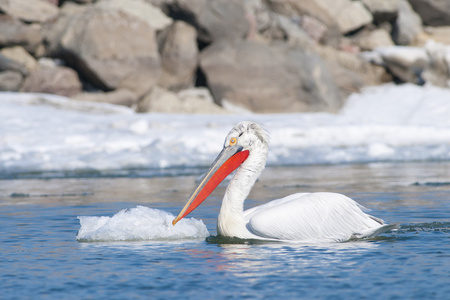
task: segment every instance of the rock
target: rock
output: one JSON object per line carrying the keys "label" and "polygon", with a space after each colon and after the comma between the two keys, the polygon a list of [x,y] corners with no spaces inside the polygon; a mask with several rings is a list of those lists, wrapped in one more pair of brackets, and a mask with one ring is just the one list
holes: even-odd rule
{"label": "rock", "polygon": [[245,38],[249,30],[249,25],[246,17],[244,4],[239,0],[198,0],[194,1],[190,0],[176,0],[168,4],[170,15],[175,19],[182,20],[194,26],[197,30],[199,40],[205,43],[209,43],[223,39],[230,40]]}
{"label": "rock", "polygon": [[8,91],[15,92],[19,91],[21,86],[23,82],[23,77],[21,73],[20,72],[7,70],[7,71],[0,72],[0,91]]}
{"label": "rock", "polygon": [[6,13],[6,14],[22,20],[28,22],[40,22],[40,23],[48,21],[56,17],[59,13],[58,8],[54,5],[45,1],[39,0],[16,0],[12,1],[8,0],[0,0],[0,10]]}
{"label": "rock", "polygon": [[380,57],[382,62],[391,73],[403,82],[409,82],[417,84],[423,84],[422,72],[430,64],[429,58],[424,48],[400,46],[392,46],[390,47],[380,47],[374,50]]}
{"label": "rock", "polygon": [[408,0],[414,10],[419,14],[425,25],[434,26],[441,26],[450,25],[450,1],[446,0]]}
{"label": "rock", "polygon": [[339,27],[341,33],[345,34],[351,31],[353,31],[368,24],[372,23],[373,17],[368,11],[361,3],[362,2],[343,0],[320,0],[323,4],[323,6],[330,10],[331,15],[335,18]]}
{"label": "rock", "polygon": [[20,73],[23,75],[27,75],[28,71],[24,65],[19,62],[16,61],[7,57],[1,53],[0,54],[0,71],[15,71]]}
{"label": "rock", "polygon": [[273,14],[266,5],[265,1],[261,0],[245,0],[244,3],[246,14],[247,20],[249,24],[249,30],[247,34],[247,39],[258,39],[263,37],[268,30],[270,31],[273,26],[274,22]]}
{"label": "rock", "polygon": [[195,28],[182,21],[177,21],[170,29],[168,34],[165,39],[164,43],[161,50],[161,59],[162,71],[158,83],[159,86],[173,90],[179,90],[193,85],[195,73],[197,69],[198,57],[198,52]]}
{"label": "rock", "polygon": [[189,89],[182,90],[177,93],[178,98],[183,104],[181,107],[184,109],[180,112],[190,113],[209,114],[219,114],[228,113],[225,109],[215,104],[212,96],[210,92],[207,88],[191,88]]}
{"label": "rock", "polygon": [[53,68],[45,67],[40,67],[36,70],[27,76],[21,90],[23,92],[32,92],[56,94],[69,97],[80,93],[82,86],[80,81],[76,72],[69,68],[63,66],[51,67]]}
{"label": "rock", "polygon": [[54,57],[60,55],[61,49],[61,44],[60,46],[61,39],[75,17],[82,14],[93,6],[87,5],[83,5],[77,4],[73,2],[64,2],[60,9],[60,14],[57,19],[47,22],[42,25],[42,31],[47,51],[46,56]]}
{"label": "rock", "polygon": [[289,44],[295,47],[302,49],[311,51],[315,51],[315,42],[307,32],[295,22],[289,18],[279,14],[278,19],[278,25],[283,31]]}
{"label": "rock", "polygon": [[31,25],[27,25],[14,18],[10,16],[0,14],[0,47],[20,45],[24,47],[28,51],[31,53],[34,53],[43,40],[43,35],[41,32],[39,27]]}
{"label": "rock", "polygon": [[58,6],[59,4],[59,0],[42,0],[45,1],[55,6]]}
{"label": "rock", "polygon": [[25,66],[24,66],[18,62],[15,61],[5,56],[0,52],[0,72],[3,71],[11,70],[12,71],[16,71],[21,73],[25,76],[28,72]]}
{"label": "rock", "polygon": [[178,94],[156,86],[152,91],[143,98],[138,104],[136,110],[138,112],[149,112],[172,113],[190,113],[213,114],[220,114],[227,113],[226,110],[218,106],[213,102],[212,97],[208,90],[204,88],[196,88],[180,91]]}
{"label": "rock", "polygon": [[71,0],[73,1],[80,4],[89,4],[97,1],[95,0]]}
{"label": "rock", "polygon": [[110,9],[121,10],[129,15],[134,17],[146,23],[155,30],[161,30],[169,26],[174,22],[168,17],[157,7],[149,3],[142,0],[104,0],[96,3],[95,7],[106,9]]}
{"label": "rock", "polygon": [[140,97],[155,85],[160,73],[160,62],[154,30],[146,23],[122,11],[113,9],[103,9],[94,7],[80,13],[68,16],[69,20],[63,19],[61,26],[56,26],[59,32],[48,35],[58,39],[54,55],[60,57],[81,74],[91,83],[95,86],[106,91],[117,89],[128,89]]}
{"label": "rock", "polygon": [[121,89],[109,92],[84,92],[71,97],[73,99],[82,101],[99,102],[107,103],[131,107],[136,104],[137,104],[138,100],[137,96],[130,91]]}
{"label": "rock", "polygon": [[394,44],[391,37],[389,33],[383,29],[377,29],[366,33],[364,33],[356,38],[357,43],[362,50],[372,50],[378,47],[389,46],[393,46]]}
{"label": "rock", "polygon": [[398,16],[393,29],[393,38],[397,45],[409,45],[422,31],[422,21],[419,15],[415,13],[409,3],[405,0],[398,0],[399,9]]}
{"label": "rock", "polygon": [[340,51],[329,46],[320,46],[316,50],[325,62],[333,77],[336,84],[340,90],[340,95],[345,99],[352,93],[359,92],[361,88],[368,86],[377,85],[390,80],[390,76],[386,72],[384,68],[379,66],[374,65],[362,59],[358,56],[348,52]]}
{"label": "rock", "polygon": [[3,56],[8,58],[19,63],[24,66],[25,66],[28,71],[32,71],[36,69],[37,67],[37,62],[23,47],[19,46],[13,46],[15,47],[4,48],[0,50],[0,52]]}
{"label": "rock", "polygon": [[450,26],[442,26],[440,27],[426,27],[424,31],[425,31],[427,36],[425,42],[429,40],[433,40],[439,43],[450,45]]}
{"label": "rock", "polygon": [[305,15],[301,20],[301,26],[302,28],[314,41],[319,42],[322,40],[325,35],[327,31],[327,29],[326,25],[322,22],[312,17]]}
{"label": "rock", "polygon": [[372,22],[372,16],[362,3],[357,1],[343,0],[305,0],[301,1],[293,0],[269,0],[270,5],[274,11],[284,14],[291,17],[293,11],[298,15],[306,15],[311,16],[319,20],[325,24],[330,28],[336,24],[341,34],[345,34]]}
{"label": "rock", "polygon": [[380,24],[386,22],[393,22],[397,18],[398,12],[398,0],[362,0],[362,2],[372,15],[374,19],[374,24]]}
{"label": "rock", "polygon": [[271,46],[251,41],[236,41],[232,43],[215,43],[204,50],[201,54],[200,64],[216,103],[220,103],[225,99],[232,104],[256,112],[283,112],[306,111],[334,111],[341,105],[341,100],[338,95],[337,89],[330,75],[321,60],[319,56],[293,49],[280,44],[275,46]]}
{"label": "rock", "polygon": [[437,86],[446,87],[450,87],[450,46],[439,43],[432,40],[430,40],[426,43],[424,48],[429,58],[429,63],[425,69],[422,76],[425,81]]}

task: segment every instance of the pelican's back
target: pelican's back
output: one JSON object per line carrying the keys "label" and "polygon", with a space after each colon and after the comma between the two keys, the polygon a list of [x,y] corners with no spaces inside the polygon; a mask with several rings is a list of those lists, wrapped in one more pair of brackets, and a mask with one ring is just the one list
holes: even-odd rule
{"label": "pelican's back", "polygon": [[358,238],[369,237],[391,229],[389,225],[385,225],[383,221],[367,214],[362,211],[360,205],[353,200],[343,195],[334,193],[304,193],[300,194],[294,194],[284,198],[272,201],[268,203],[246,211],[244,212],[245,217],[248,221],[247,227],[249,231],[258,236],[271,239],[305,241],[346,241],[352,238]]}

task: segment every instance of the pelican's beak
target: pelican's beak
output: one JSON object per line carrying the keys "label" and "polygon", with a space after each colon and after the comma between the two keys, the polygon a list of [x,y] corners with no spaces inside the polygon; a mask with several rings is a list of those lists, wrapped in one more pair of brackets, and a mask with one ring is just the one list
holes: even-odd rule
{"label": "pelican's beak", "polygon": [[187,203],[176,218],[173,220],[172,224],[174,225],[200,205],[225,178],[246,160],[249,155],[249,151],[245,150],[243,151],[241,146],[233,146],[225,147],[220,153],[209,169],[192,195],[189,199]]}

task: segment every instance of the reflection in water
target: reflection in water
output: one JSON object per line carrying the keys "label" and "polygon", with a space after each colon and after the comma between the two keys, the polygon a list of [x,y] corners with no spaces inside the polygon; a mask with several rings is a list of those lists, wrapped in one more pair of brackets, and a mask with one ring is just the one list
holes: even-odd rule
{"label": "reflection in water", "polygon": [[356,262],[351,258],[354,258],[377,248],[377,244],[370,242],[357,241],[359,242],[352,242],[332,244],[299,244],[275,243],[263,245],[244,245],[232,244],[220,245],[221,253],[226,260],[226,266],[221,266],[221,269],[226,269],[236,276],[249,278],[263,276],[276,275],[287,276],[292,273],[305,272],[309,269],[319,268],[325,271],[329,265],[344,264],[350,266]]}

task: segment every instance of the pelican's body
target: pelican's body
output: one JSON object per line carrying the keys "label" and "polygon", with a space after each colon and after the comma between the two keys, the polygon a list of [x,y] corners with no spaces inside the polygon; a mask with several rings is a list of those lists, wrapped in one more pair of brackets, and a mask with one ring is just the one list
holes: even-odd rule
{"label": "pelican's body", "polygon": [[224,148],[207,173],[183,209],[174,221],[173,225],[193,210],[202,202],[227,175],[237,168],[236,173],[227,188],[222,203],[218,218],[217,229],[219,235],[247,239],[305,241],[344,241],[354,238],[371,237],[394,228],[396,224],[387,226],[382,220],[369,215],[363,212],[360,205],[353,200],[343,195],[334,193],[302,193],[290,195],[244,211],[244,202],[254,184],[264,168],[267,160],[269,139],[265,130],[256,123],[248,122],[241,122],[234,127],[226,137]]}

